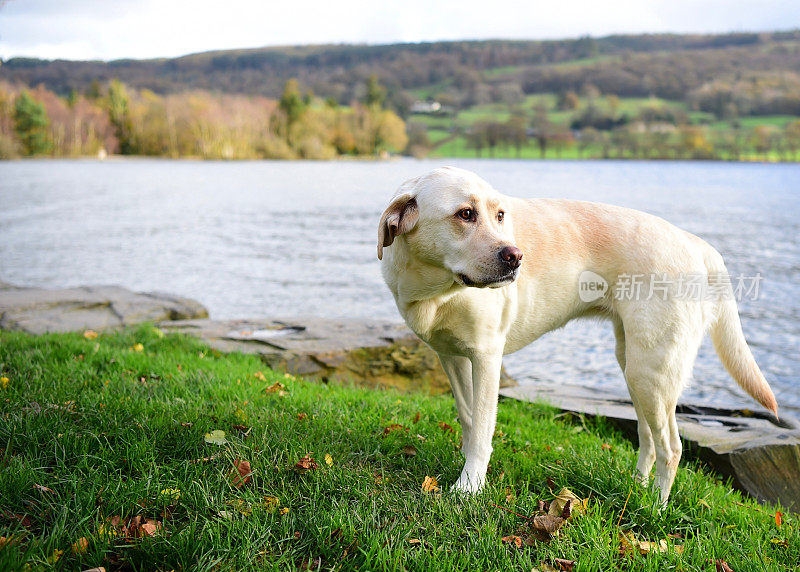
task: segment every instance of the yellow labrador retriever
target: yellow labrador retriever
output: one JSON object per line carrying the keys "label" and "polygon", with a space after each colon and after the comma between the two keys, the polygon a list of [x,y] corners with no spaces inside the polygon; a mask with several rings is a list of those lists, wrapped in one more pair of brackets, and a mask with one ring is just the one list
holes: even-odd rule
{"label": "yellow labrador retriever", "polygon": [[469,170],[446,167],[403,183],[380,219],[377,251],[385,281],[393,293],[399,311],[411,329],[437,352],[452,387],[462,428],[465,466],[453,490],[477,493],[484,484],[495,424],[502,355],[516,351],[576,317],[599,316],[612,320],[616,337],[616,356],[623,371],[638,418],[640,448],[637,469],[645,483],[654,463],[662,501],[667,502],[682,451],[675,415],[676,402],[691,372],[704,332],[709,331],[723,365],[742,388],[765,407],[777,415],[777,403],[744,338],[731,285],[721,255],[703,240],[652,215],[621,207],[577,201],[545,199],[523,200],[502,195]]}

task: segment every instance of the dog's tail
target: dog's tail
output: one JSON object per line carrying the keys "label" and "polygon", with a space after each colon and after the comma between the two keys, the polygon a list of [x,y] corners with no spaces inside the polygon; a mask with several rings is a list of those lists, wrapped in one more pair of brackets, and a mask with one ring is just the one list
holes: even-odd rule
{"label": "dog's tail", "polygon": [[716,351],[723,365],[739,386],[755,400],[777,416],[777,402],[771,389],[755,360],[744,336],[730,279],[721,256],[718,252],[709,246],[709,251],[706,256],[706,265],[709,275],[709,282],[720,295],[716,302],[715,315],[711,325],[710,334]]}

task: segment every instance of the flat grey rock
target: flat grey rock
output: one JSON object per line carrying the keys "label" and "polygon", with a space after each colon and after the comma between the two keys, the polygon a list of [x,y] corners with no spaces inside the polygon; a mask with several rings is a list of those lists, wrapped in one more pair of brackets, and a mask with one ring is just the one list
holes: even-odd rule
{"label": "flat grey rock", "polygon": [[[688,447],[688,454],[697,457],[711,466],[724,477],[731,477],[735,485],[761,502],[778,502],[792,512],[800,512],[800,422],[789,416],[782,416],[778,422],[770,414],[745,410],[730,410],[679,404],[677,418],[681,434]],[[519,400],[547,402],[563,410],[604,417],[636,441],[636,415],[631,402],[625,398],[576,385],[537,383],[501,389],[501,395]]]}
{"label": "flat grey rock", "polygon": [[12,286],[6,283],[0,283],[0,330],[19,330],[35,334],[50,332],[64,332],[91,329],[99,331],[137,324],[142,322],[207,317],[209,312],[200,304],[190,299],[158,292],[139,293],[117,286],[89,286],[61,289],[50,289]]}
{"label": "flat grey rock", "polygon": [[[404,325],[399,323],[302,317],[289,319],[239,320],[213,320],[207,319],[164,322],[158,325],[166,331],[180,332],[198,337],[213,348],[221,352],[238,352],[259,355],[270,367],[323,381],[372,387],[392,387],[403,390],[421,390],[436,394],[449,391],[449,383],[439,363],[437,355]],[[514,383],[511,379],[504,375],[504,384]]]}

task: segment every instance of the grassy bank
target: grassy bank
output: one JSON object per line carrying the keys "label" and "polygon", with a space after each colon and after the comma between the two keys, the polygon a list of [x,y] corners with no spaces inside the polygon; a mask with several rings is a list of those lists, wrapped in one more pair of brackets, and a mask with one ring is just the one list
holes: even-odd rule
{"label": "grassy bank", "polygon": [[[445,492],[460,472],[459,431],[452,398],[320,385],[269,371],[254,357],[218,355],[191,339],[164,335],[149,326],[94,338],[76,334],[34,337],[0,331],[0,569],[81,569],[97,566],[142,570],[211,569],[529,570],[558,564],[557,558],[575,561],[574,570],[715,570],[714,559],[725,560],[733,570],[787,570],[800,560],[798,518],[787,514],[777,524],[774,507],[759,507],[693,465],[680,468],[670,507],[658,512],[655,492],[633,484],[634,448],[603,423],[562,415],[548,406],[502,401],[487,491],[473,499],[454,498]],[[549,542],[532,539],[528,517],[536,515],[540,499],[549,503],[563,486],[589,502],[585,515],[574,514]],[[666,541],[663,548],[620,554],[620,532],[641,541]],[[426,477],[435,477],[445,494],[422,490]]]}

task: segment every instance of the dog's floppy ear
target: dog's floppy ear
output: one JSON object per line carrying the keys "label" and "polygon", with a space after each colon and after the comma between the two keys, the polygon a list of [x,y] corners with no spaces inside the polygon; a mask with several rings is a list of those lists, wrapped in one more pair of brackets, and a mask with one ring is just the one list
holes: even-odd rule
{"label": "dog's floppy ear", "polygon": [[391,245],[396,237],[410,231],[418,221],[419,215],[418,207],[414,196],[410,193],[404,193],[393,200],[381,217],[379,225],[377,249],[378,259],[382,259],[383,248]]}

